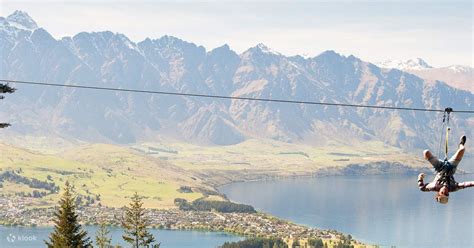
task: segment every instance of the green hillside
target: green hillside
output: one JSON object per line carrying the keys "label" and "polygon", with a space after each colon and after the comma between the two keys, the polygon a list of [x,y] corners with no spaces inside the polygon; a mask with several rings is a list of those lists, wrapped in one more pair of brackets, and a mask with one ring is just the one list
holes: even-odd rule
{"label": "green hillside", "polygon": [[397,162],[415,167],[426,166],[421,157],[394,147],[385,145],[381,142],[370,141],[350,146],[346,146],[334,143],[323,146],[314,146],[281,142],[270,140],[260,140],[252,139],[235,145],[227,146],[202,146],[171,141],[159,143],[146,143],[132,146],[132,148],[146,155],[165,160],[188,171],[201,175],[208,181],[217,185],[234,181],[262,179],[273,177],[306,176],[314,174],[318,170],[330,167],[341,168],[351,164],[364,164],[383,161]]}
{"label": "green hillside", "polygon": [[[202,197],[202,193],[180,193],[178,188],[185,186],[196,188],[206,188],[200,180],[179,168],[157,159],[145,156],[126,148],[116,146],[99,144],[80,146],[60,155],[46,155],[36,152],[8,145],[0,144],[0,149],[2,153],[0,157],[0,174],[12,172],[22,178],[39,180],[43,182],[53,183],[60,188],[67,179],[76,187],[77,194],[94,199],[94,204],[100,203],[107,206],[120,207],[129,202],[128,198],[136,191],[145,197],[145,206],[153,208],[167,208],[174,207],[174,201],[176,197],[192,200]],[[12,196],[18,193],[32,194],[34,190],[43,190],[29,187],[23,183],[13,180],[4,180],[1,195]],[[49,206],[56,203],[59,194],[51,192],[42,198],[32,199],[34,206]]]}

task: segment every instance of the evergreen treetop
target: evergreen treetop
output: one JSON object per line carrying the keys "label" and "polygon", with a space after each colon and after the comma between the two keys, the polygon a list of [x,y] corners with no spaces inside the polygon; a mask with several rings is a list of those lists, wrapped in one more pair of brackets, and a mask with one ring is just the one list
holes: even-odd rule
{"label": "evergreen treetop", "polygon": [[0,94],[7,93],[11,93],[15,92],[16,89],[11,87],[7,84],[0,84]]}
{"label": "evergreen treetop", "polygon": [[148,220],[145,216],[145,210],[143,207],[143,203],[140,197],[136,191],[129,205],[129,207],[125,207],[125,215],[122,221],[122,227],[124,228],[124,232],[123,239],[130,244],[133,248],[146,247],[152,247],[157,248],[161,245],[158,244],[152,245],[155,240],[153,236],[147,229],[148,224]]}
{"label": "evergreen treetop", "polygon": [[[15,92],[16,89],[11,87],[7,84],[0,84],[0,94],[9,93],[11,93]],[[5,128],[9,126],[11,125],[8,123],[0,123],[0,128]],[[4,97],[3,95],[0,95],[0,100],[5,98]]]}
{"label": "evergreen treetop", "polygon": [[83,230],[78,220],[78,216],[76,212],[75,199],[73,195],[73,188],[67,180],[65,184],[64,192],[59,202],[59,207],[54,215],[54,220],[55,226],[53,232],[50,234],[49,241],[44,241],[49,248],[77,248],[92,247],[92,244],[90,240],[87,236],[87,232]]}
{"label": "evergreen treetop", "polygon": [[95,236],[97,247],[102,248],[108,248],[112,247],[111,242],[110,231],[106,225],[104,224],[106,223],[102,223],[96,233],[96,238]]}

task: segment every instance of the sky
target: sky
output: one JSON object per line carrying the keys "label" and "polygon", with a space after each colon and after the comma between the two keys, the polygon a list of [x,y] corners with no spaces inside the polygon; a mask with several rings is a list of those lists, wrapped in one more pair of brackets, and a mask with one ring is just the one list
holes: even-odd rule
{"label": "sky", "polygon": [[257,44],[262,43],[285,55],[296,55],[315,56],[326,50],[333,50],[346,56],[353,55],[367,61],[376,62],[392,59],[402,60],[419,57],[436,67],[446,66],[456,64],[474,66],[473,39],[473,1],[425,0],[412,1],[404,0],[378,1],[345,0],[322,1],[231,1],[227,0],[202,2],[189,0],[173,1],[139,1],[80,0],[44,1],[0,0],[0,16],[6,17],[15,10],[25,10],[38,24],[57,38],[74,35],[80,32],[102,31],[107,30],[125,34],[133,41],[138,42],[148,37],[153,39],[166,35],[171,35],[203,46],[209,50],[227,43],[234,51],[240,53]]}

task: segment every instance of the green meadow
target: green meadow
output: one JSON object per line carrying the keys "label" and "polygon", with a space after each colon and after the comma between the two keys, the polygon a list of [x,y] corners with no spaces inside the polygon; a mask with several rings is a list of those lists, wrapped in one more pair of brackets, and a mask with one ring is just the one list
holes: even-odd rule
{"label": "green meadow", "polygon": [[[146,207],[155,208],[169,208],[174,207],[174,201],[176,197],[192,200],[202,197],[202,193],[181,193],[177,190],[182,186],[197,187],[195,188],[205,187],[199,179],[194,180],[190,174],[178,168],[160,160],[142,155],[127,148],[109,145],[83,145],[59,155],[46,155],[38,152],[6,145],[0,144],[2,155],[0,159],[0,172],[13,171],[20,176],[28,178],[34,178],[42,181],[51,182],[60,187],[68,180],[75,186],[76,194],[100,199],[101,204],[113,207],[121,207],[127,204],[131,195],[136,192],[143,196]],[[18,192],[32,193],[34,189],[19,183],[14,183],[7,181],[1,189],[0,194],[14,196]],[[32,206],[50,206],[56,203],[59,194],[50,194],[42,198],[33,200]]]}

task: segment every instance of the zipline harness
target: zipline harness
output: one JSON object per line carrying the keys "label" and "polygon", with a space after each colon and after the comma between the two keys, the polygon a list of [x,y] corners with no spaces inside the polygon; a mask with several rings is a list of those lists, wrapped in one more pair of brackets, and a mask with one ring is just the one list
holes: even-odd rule
{"label": "zipline harness", "polygon": [[[453,110],[452,108],[448,107],[447,109],[446,107],[443,116],[443,123],[442,128],[443,130],[446,126],[445,137],[445,148],[444,150],[445,154],[442,166],[435,171],[442,174],[439,180],[440,184],[445,185],[443,186],[448,186],[453,183],[455,183],[453,175],[454,173],[455,167],[448,161],[448,157],[449,135],[450,130],[451,132],[450,123],[450,115]],[[441,139],[443,132],[444,131],[442,130],[438,152],[438,158],[439,156],[441,144]]]}

